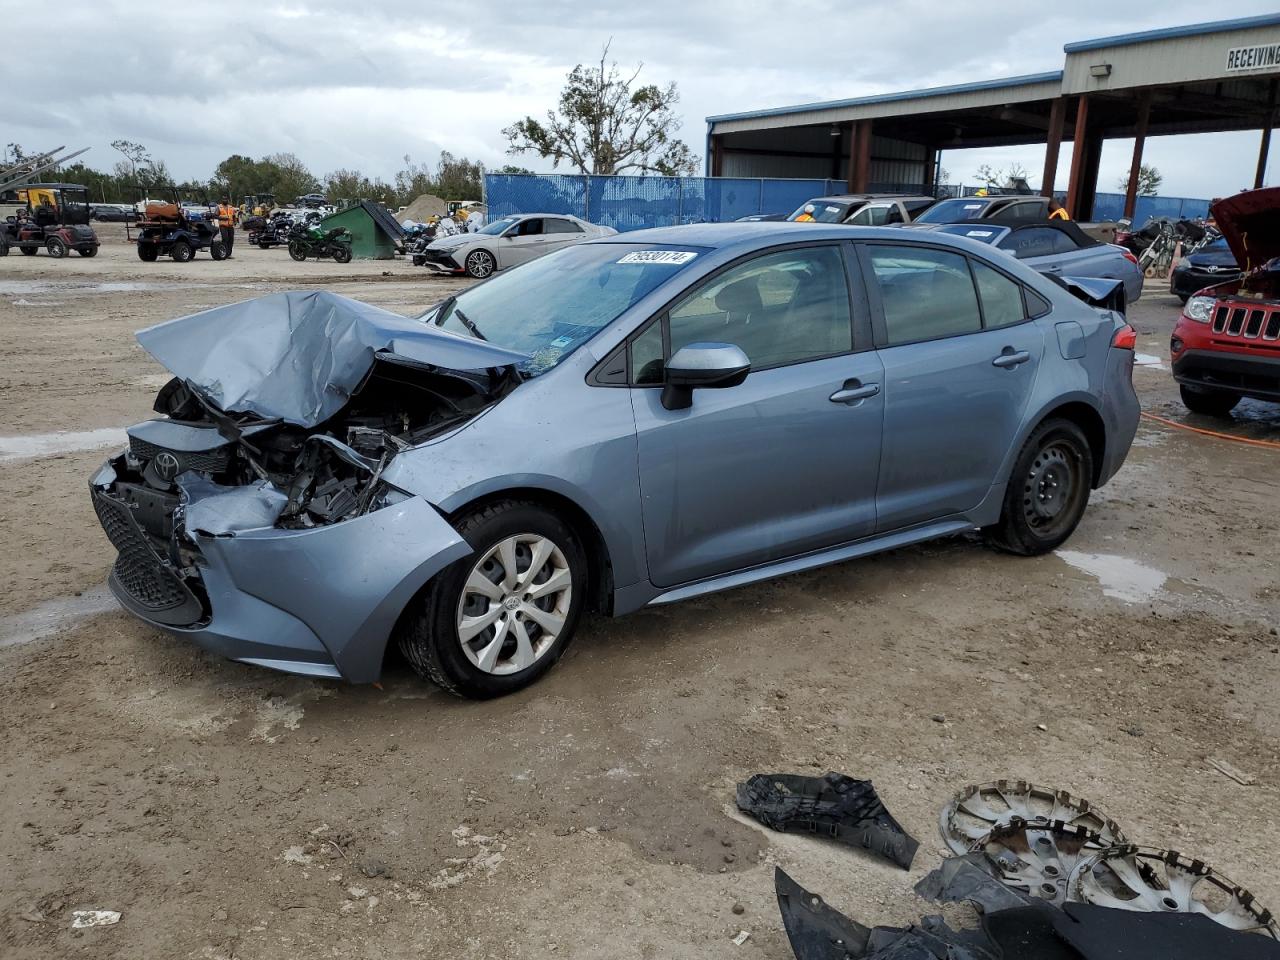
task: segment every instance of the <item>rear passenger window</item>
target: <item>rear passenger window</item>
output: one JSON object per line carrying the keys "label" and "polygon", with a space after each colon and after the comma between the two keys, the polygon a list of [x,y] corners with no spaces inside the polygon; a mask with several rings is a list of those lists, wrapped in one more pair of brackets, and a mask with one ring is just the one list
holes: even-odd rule
{"label": "rear passenger window", "polygon": [[981,302],[986,329],[990,329],[1008,326],[1022,322],[1025,317],[1021,286],[987,265],[973,259],[971,263]]}
{"label": "rear passenger window", "polygon": [[980,331],[981,324],[978,302],[966,258],[958,254],[934,249],[876,244],[867,249],[880,294],[889,346]]}

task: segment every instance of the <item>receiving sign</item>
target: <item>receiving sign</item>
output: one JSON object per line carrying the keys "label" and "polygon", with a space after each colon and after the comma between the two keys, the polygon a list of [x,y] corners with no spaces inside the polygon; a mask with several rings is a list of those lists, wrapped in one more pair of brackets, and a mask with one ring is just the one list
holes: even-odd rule
{"label": "receiving sign", "polygon": [[1226,60],[1226,72],[1233,72],[1271,68],[1280,68],[1280,43],[1267,44],[1233,48],[1228,50]]}

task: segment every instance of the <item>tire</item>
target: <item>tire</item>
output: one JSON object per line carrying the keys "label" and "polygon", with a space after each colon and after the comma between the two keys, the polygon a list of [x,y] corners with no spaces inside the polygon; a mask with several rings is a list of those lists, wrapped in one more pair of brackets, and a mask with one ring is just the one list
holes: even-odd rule
{"label": "tire", "polygon": [[340,245],[334,248],[333,257],[334,261],[340,264],[346,264],[351,262],[353,254],[351,249],[343,245]]}
{"label": "tire", "polygon": [[226,254],[224,246],[221,242],[214,242],[210,244],[209,251],[211,259],[215,261],[220,261],[226,259]]}
{"label": "tire", "polygon": [[51,257],[59,259],[64,258],[68,255],[68,248],[66,243],[59,237],[49,237],[46,243],[47,250]]}
{"label": "tire", "polygon": [[1180,393],[1183,404],[1193,413],[1216,417],[1227,417],[1240,401],[1240,395],[1224,391],[1203,389],[1180,385]]}
{"label": "tire", "polygon": [[291,258],[295,261],[302,262],[307,259],[307,249],[300,241],[290,241],[288,245],[288,251]]}
{"label": "tire", "polygon": [[194,249],[191,243],[182,239],[174,241],[170,247],[169,254],[173,261],[181,263],[185,263],[191,261],[194,255]]}
{"label": "tire", "polygon": [[486,250],[478,249],[468,254],[464,262],[465,271],[470,276],[477,279],[484,279],[492,275],[496,268],[496,262],[492,254]]}
{"label": "tire", "polygon": [[[406,617],[399,639],[400,650],[418,673],[455,696],[484,699],[510,694],[535,682],[557,662],[572,639],[588,587],[585,557],[577,536],[560,518],[535,504],[505,499],[465,516],[454,526],[469,543],[477,545],[476,552],[452,564],[434,578],[415,602],[422,605]],[[508,543],[520,578],[527,576],[534,551],[549,543],[552,548],[525,589],[552,582],[563,585],[546,596],[535,598],[539,614],[535,619],[524,612],[532,606],[518,583],[511,591],[501,558]],[[489,621],[464,643],[460,631],[461,621],[465,618]],[[481,576],[490,582],[484,593],[466,589]],[[542,625],[560,623],[553,634]],[[518,642],[521,630],[528,643]]]}
{"label": "tire", "polygon": [[9,255],[10,251],[10,247],[8,241],[0,236],[0,257],[5,257]]}
{"label": "tire", "polygon": [[34,256],[37,252],[37,248],[28,246],[23,246],[19,248],[24,256]]}
{"label": "tire", "polygon": [[155,262],[158,256],[158,252],[154,243],[146,242],[139,242],[137,246],[137,251],[139,259],[145,262]]}
{"label": "tire", "polygon": [[1023,445],[1010,475],[1000,517],[996,524],[983,529],[985,540],[994,548],[1017,555],[1032,556],[1050,552],[1069,538],[1081,519],[1087,506],[1093,479],[1093,462],[1091,448],[1081,428],[1069,420],[1053,418],[1040,424]]}
{"label": "tire", "polygon": [[425,257],[418,255],[414,255],[411,259],[412,265],[416,267],[420,267],[425,265]]}
{"label": "tire", "polygon": [[96,245],[91,247],[83,247],[78,250],[78,252],[82,257],[89,258],[96,256],[99,248]]}

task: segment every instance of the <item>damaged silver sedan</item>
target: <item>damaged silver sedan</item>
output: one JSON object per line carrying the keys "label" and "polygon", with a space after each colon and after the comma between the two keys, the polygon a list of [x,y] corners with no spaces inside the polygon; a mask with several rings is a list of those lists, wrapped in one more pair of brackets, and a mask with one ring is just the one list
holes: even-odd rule
{"label": "damaged silver sedan", "polygon": [[1094,489],[1120,468],[1136,428],[1137,404],[1131,382],[1133,333],[1120,315],[968,240],[892,231],[761,223],[703,225],[633,233],[575,245],[461,292],[413,319],[328,293],[287,293],[222,307],[142,330],[137,339],[174,376],[155,399],[156,418],[129,428],[129,445],[90,480],[94,508],[118,555],[108,583],[123,606],[152,625],[235,660],[313,676],[375,682],[392,638],[418,672],[456,694],[483,698],[517,690],[541,676],[566,650],[583,609],[616,615],[979,527],[1001,550],[1043,553],[1070,537]]}

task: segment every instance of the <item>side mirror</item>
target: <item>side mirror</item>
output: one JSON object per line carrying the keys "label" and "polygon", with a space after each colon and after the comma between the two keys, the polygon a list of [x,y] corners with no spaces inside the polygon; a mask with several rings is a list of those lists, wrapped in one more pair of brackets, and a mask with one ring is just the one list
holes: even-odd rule
{"label": "side mirror", "polygon": [[665,383],[661,399],[664,408],[669,410],[686,409],[692,405],[692,389],[697,388],[721,388],[737,386],[745,380],[750,370],[750,360],[741,348],[733,344],[714,342],[700,342],[684,346],[675,353],[665,366]]}

